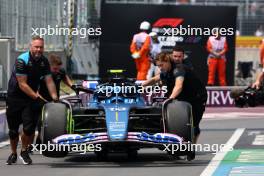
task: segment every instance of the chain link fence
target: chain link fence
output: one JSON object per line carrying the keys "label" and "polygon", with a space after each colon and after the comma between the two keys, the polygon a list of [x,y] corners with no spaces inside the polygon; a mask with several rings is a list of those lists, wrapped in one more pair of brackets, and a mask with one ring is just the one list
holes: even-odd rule
{"label": "chain link fence", "polygon": [[[96,0],[22,0],[0,0],[0,38],[6,38],[10,37],[15,38],[15,45],[16,51],[22,52],[28,50],[30,39],[36,30],[39,34],[42,27],[47,30],[49,27],[55,29],[66,29],[71,27],[71,18],[73,23],[73,27],[78,29],[83,28],[89,28],[99,26],[99,17],[100,1]],[[91,74],[95,75],[98,74],[98,66],[93,66],[98,64],[98,59],[99,37],[86,37],[82,38],[79,36],[70,37],[69,35],[63,35],[43,35],[45,42],[45,51],[50,52],[52,51],[61,52],[64,57],[69,49],[69,43],[71,43],[72,59],[71,63],[73,72],[77,74]],[[74,12],[72,15],[71,10],[71,3],[73,4]],[[82,50],[78,48],[86,48]]]}
{"label": "chain link fence", "polygon": [[[0,37],[14,37],[16,40],[16,50],[21,51],[26,50],[33,31],[32,28],[47,28],[48,25],[53,26],[57,26],[55,25],[61,26],[63,17],[62,14],[63,1],[59,0],[27,0],[23,1],[19,0],[0,0]],[[45,42],[45,48],[47,51],[51,51],[63,50],[63,36],[44,36]]]}

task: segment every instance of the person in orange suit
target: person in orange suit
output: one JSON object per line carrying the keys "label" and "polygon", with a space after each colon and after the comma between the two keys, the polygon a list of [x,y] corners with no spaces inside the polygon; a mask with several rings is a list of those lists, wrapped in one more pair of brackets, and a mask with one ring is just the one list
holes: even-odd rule
{"label": "person in orange suit", "polygon": [[263,67],[264,65],[264,39],[263,39],[260,46],[260,65],[261,63]]}
{"label": "person in orange suit", "polygon": [[137,71],[137,80],[146,80],[148,71],[150,67],[150,60],[149,56],[151,40],[150,41],[150,36],[148,35],[148,31],[150,28],[150,23],[146,21],[144,21],[140,24],[140,28],[141,32],[138,33],[133,36],[133,38],[132,42],[130,46],[131,55],[135,62]]}
{"label": "person in orange suit", "polygon": [[225,54],[227,51],[228,47],[226,39],[226,37],[220,36],[219,32],[217,31],[215,36],[210,36],[207,42],[207,51],[209,52],[208,59],[208,80],[207,85],[209,86],[213,86],[215,83],[215,75],[216,71],[218,71],[218,75],[219,85],[222,86],[226,86],[226,58]]}

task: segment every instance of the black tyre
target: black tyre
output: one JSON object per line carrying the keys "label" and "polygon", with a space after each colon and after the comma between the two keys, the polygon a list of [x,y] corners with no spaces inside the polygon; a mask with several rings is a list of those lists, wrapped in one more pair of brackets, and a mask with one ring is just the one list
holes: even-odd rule
{"label": "black tyre", "polygon": [[109,153],[107,149],[104,148],[100,151],[95,151],[96,157],[97,157],[97,161],[107,161],[108,159],[108,155]]}
{"label": "black tyre", "polygon": [[188,152],[187,156],[187,160],[190,161],[194,160],[195,158],[195,151],[192,151]]}
{"label": "black tyre", "polygon": [[[43,113],[41,131],[41,139],[43,144],[53,143],[52,140],[53,139],[59,136],[67,133],[67,117],[68,109],[66,105],[61,103],[47,103],[43,108]],[[68,151],[59,151],[53,150],[55,151],[49,151],[47,150],[43,152],[43,155],[49,157],[64,157],[67,155]]]}
{"label": "black tyre", "polygon": [[191,146],[191,145],[193,141],[193,125],[192,112],[192,108],[190,104],[186,102],[174,100],[170,100],[166,102],[165,102],[163,106],[163,114],[165,121],[166,131],[169,133],[175,134],[183,138],[186,143],[187,149],[184,151],[168,152],[171,154],[177,156],[183,155],[187,155],[187,160],[189,161],[194,159],[195,157],[195,150],[194,152]]}
{"label": "black tyre", "polygon": [[193,136],[192,113],[192,109],[190,104],[186,102],[174,100],[172,100],[165,103],[163,107],[163,115],[165,119],[165,121],[166,131],[169,133],[176,134],[181,137],[183,137],[186,142],[190,141],[191,142],[192,142]]}
{"label": "black tyre", "polygon": [[127,154],[128,160],[133,161],[135,161],[137,159],[138,155],[138,150],[136,149],[129,149],[127,152]]}

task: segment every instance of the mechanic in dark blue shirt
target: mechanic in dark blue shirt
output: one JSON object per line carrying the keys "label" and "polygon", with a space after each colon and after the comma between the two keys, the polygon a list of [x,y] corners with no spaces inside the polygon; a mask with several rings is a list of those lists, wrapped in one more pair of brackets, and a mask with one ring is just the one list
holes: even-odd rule
{"label": "mechanic in dark blue shirt", "polygon": [[21,123],[23,124],[23,132],[21,137],[22,145],[21,149],[20,158],[24,164],[31,164],[32,161],[28,154],[27,148],[31,143],[33,135],[34,134],[38,118],[37,114],[45,103],[44,99],[37,93],[40,83],[40,80],[44,77],[50,94],[53,100],[57,101],[58,99],[55,86],[50,73],[50,67],[47,59],[43,56],[44,48],[44,40],[38,36],[32,38],[30,45],[30,51],[26,52],[22,54],[16,59],[13,71],[10,79],[8,85],[7,109],[6,114],[9,130],[10,143],[12,152],[7,161],[6,164],[11,165],[17,161],[17,146],[19,139],[19,134],[18,130]]}
{"label": "mechanic in dark blue shirt", "polygon": [[193,69],[193,66],[191,62],[188,58],[181,58],[181,55],[178,54],[178,50],[179,50],[183,49],[179,46],[175,46],[173,49],[171,56],[172,62],[176,64],[180,64],[179,63],[183,64],[190,69]]}
{"label": "mechanic in dark blue shirt", "polygon": [[[60,85],[61,81],[63,81],[65,85],[66,85],[72,89],[74,90],[75,89],[73,84],[71,80],[64,69],[62,67],[62,63],[61,59],[58,55],[54,54],[50,54],[48,58],[49,61],[52,78],[55,84],[56,89],[58,97],[60,97]],[[48,86],[47,88],[45,79],[41,79],[40,86],[38,91],[41,96],[46,100],[48,101],[52,101],[52,98],[49,93]],[[41,121],[39,118],[38,129],[38,135],[36,139],[36,144],[41,144],[40,136],[41,128]]]}
{"label": "mechanic in dark blue shirt", "polygon": [[[72,82],[68,75],[67,75],[65,70],[62,67],[62,63],[61,59],[58,55],[54,54],[50,54],[48,58],[50,66],[51,74],[56,87],[58,97],[60,97],[60,85],[61,81],[63,81],[65,85],[66,85],[74,90],[74,87]],[[44,79],[42,79],[40,84],[39,93],[42,97],[48,101],[52,101],[52,97],[50,95]]]}
{"label": "mechanic in dark blue shirt", "polygon": [[192,106],[194,126],[194,137],[195,135],[194,142],[196,143],[199,136],[200,132],[199,124],[202,118],[205,108],[207,97],[207,92],[205,86],[196,76],[193,72],[191,68],[182,63],[183,58],[184,54],[184,50],[179,47],[175,54],[177,54],[178,64],[172,63],[170,54],[164,53],[160,53],[155,59],[156,65],[161,69],[161,73],[143,83],[142,86],[152,85],[162,80],[162,84],[167,86],[168,91],[166,96],[170,99],[177,99],[183,101],[189,102]]}

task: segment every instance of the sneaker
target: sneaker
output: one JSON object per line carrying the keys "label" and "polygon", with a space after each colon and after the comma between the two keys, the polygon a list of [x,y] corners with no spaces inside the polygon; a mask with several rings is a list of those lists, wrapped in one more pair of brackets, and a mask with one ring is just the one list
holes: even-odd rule
{"label": "sneaker", "polygon": [[23,164],[28,165],[32,164],[32,161],[30,157],[29,156],[28,151],[21,151],[19,158],[22,160]]}
{"label": "sneaker", "polygon": [[17,154],[12,154],[14,153],[10,154],[10,155],[7,160],[6,163],[6,165],[11,165],[17,162]]}
{"label": "sneaker", "polygon": [[29,154],[33,154],[33,146],[31,145],[29,145],[27,149],[27,151]]}
{"label": "sneaker", "polygon": [[177,160],[186,160],[186,156],[174,156],[174,159]]}

